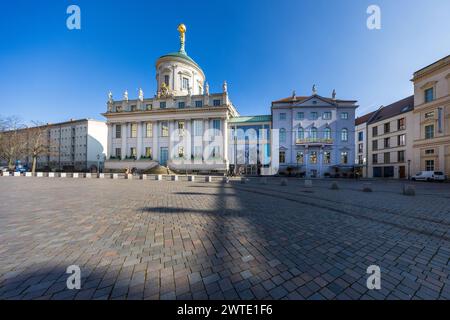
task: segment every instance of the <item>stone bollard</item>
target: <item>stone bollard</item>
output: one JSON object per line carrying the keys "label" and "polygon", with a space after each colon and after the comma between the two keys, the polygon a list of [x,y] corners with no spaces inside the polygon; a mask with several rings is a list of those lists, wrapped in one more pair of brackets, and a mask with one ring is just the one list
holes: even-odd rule
{"label": "stone bollard", "polygon": [[332,182],[331,187],[332,190],[338,190],[339,188],[337,182],[333,181],[335,182]]}
{"label": "stone bollard", "polygon": [[178,181],[178,176],[176,175],[172,175],[171,177],[171,181]]}
{"label": "stone bollard", "polygon": [[266,177],[263,177],[260,179],[260,183],[264,185],[267,185],[268,183],[268,181]]}
{"label": "stone bollard", "polygon": [[79,173],[73,173],[72,178],[79,178]]}
{"label": "stone bollard", "polygon": [[43,172],[37,172],[36,175],[36,177],[43,177]]}
{"label": "stone bollard", "polygon": [[19,172],[14,172],[13,176],[16,177],[20,177],[21,175],[21,173]]}
{"label": "stone bollard", "polygon": [[304,183],[304,187],[307,188],[312,188],[313,186],[312,180],[305,180]]}
{"label": "stone bollard", "polygon": [[188,181],[193,182],[195,181],[195,176],[191,175],[192,176],[188,176]]}
{"label": "stone bollard", "polygon": [[2,176],[7,177],[11,174],[7,171],[6,172],[2,172]]}
{"label": "stone bollard", "polygon": [[131,180],[133,179],[133,174],[127,174],[125,177],[126,179]]}
{"label": "stone bollard", "polygon": [[205,178],[205,182],[212,182],[212,176],[208,176]]}
{"label": "stone bollard", "polygon": [[51,178],[55,178],[55,173],[53,172],[49,172],[48,177]]}
{"label": "stone bollard", "polygon": [[90,173],[86,173],[85,176],[85,178],[89,178],[87,179],[92,178],[92,174]]}
{"label": "stone bollard", "polygon": [[283,186],[287,186],[288,184],[288,182],[286,178],[282,178],[281,181],[280,185]]}
{"label": "stone bollard", "polygon": [[104,179],[105,178],[105,174],[104,173],[100,173],[99,175],[99,179]]}
{"label": "stone bollard", "polygon": [[162,179],[162,175],[156,175],[155,178],[155,180],[160,181],[164,180]]}
{"label": "stone bollard", "polygon": [[26,172],[25,175],[27,177],[32,177],[33,176],[32,172]]}
{"label": "stone bollard", "polygon": [[116,173],[113,174],[113,179],[118,179],[119,177],[120,176]]}
{"label": "stone bollard", "polygon": [[369,183],[364,183],[363,186],[362,191],[365,192],[371,192],[373,191],[371,187],[371,184]]}
{"label": "stone bollard", "polygon": [[416,190],[415,185],[411,185],[405,184],[403,186],[403,195],[408,196],[415,196],[416,192]]}
{"label": "stone bollard", "polygon": [[68,175],[64,172],[63,171],[60,175],[61,178],[66,178],[67,176]]}
{"label": "stone bollard", "polygon": [[148,178],[147,174],[142,174],[140,178],[140,179],[144,180],[148,180]]}

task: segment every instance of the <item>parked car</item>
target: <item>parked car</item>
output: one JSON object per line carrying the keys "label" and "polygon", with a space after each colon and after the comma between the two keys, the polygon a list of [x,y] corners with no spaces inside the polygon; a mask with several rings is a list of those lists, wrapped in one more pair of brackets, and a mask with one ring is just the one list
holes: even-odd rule
{"label": "parked car", "polygon": [[22,165],[20,161],[16,161],[15,170],[13,171],[17,172],[24,173],[28,171],[28,167],[26,165]]}
{"label": "parked car", "polygon": [[442,182],[446,180],[447,178],[443,172],[437,171],[420,171],[414,176],[412,178],[413,181],[417,181],[421,180],[426,181],[438,181]]}
{"label": "parked car", "polygon": [[9,171],[9,168],[7,166],[4,166],[0,167],[0,169],[1,172],[5,172]]}

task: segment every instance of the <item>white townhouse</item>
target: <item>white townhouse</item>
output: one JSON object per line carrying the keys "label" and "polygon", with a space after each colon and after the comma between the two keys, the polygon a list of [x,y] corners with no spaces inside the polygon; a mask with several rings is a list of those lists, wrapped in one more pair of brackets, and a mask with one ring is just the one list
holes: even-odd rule
{"label": "white townhouse", "polygon": [[190,172],[227,172],[229,164],[228,152],[228,120],[239,115],[229,98],[226,81],[221,93],[210,93],[208,85],[205,81],[205,74],[198,64],[185,52],[185,36],[186,28],[182,23],[178,28],[180,35],[180,51],[161,56],[156,62],[157,94],[151,98],[145,98],[140,88],[137,99],[130,99],[126,90],[121,101],[114,101],[110,92],[107,106],[108,110],[103,115],[107,118],[108,134],[108,145],[106,169],[111,170],[135,169],[140,170],[147,170],[159,164],[166,166],[175,171]]}
{"label": "white townhouse", "polygon": [[322,97],[318,94],[314,85],[312,96],[296,96],[295,91],[291,97],[272,102],[272,129],[278,129],[279,143],[279,164],[281,172],[295,173],[302,176],[313,177],[340,176],[350,176],[354,173],[355,137],[355,109],[358,107],[355,100],[344,100],[336,99],[336,94],[334,90],[331,98]]}

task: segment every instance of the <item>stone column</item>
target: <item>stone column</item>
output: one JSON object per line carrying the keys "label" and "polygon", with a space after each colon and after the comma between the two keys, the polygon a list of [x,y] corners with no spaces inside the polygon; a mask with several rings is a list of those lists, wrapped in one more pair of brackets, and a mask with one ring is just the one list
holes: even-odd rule
{"label": "stone column", "polygon": [[205,162],[207,159],[208,156],[209,158],[209,151],[206,157],[205,156],[205,151],[208,145],[209,145],[210,139],[209,127],[209,123],[210,119],[209,118],[205,120],[204,119],[203,126],[204,133],[203,136],[203,145],[202,152],[204,160]]}
{"label": "stone column", "polygon": [[113,149],[113,139],[114,129],[113,131],[114,124],[110,123],[107,123],[108,132],[107,149],[107,154],[106,156],[108,160],[112,155]]}
{"label": "stone column", "polygon": [[159,135],[158,126],[158,122],[153,122],[152,127],[153,125],[152,131],[153,129],[152,152],[152,158],[153,160],[158,161],[159,157],[158,143]]}
{"label": "stone column", "polygon": [[193,152],[192,149],[192,120],[190,119],[185,119],[185,127],[186,127],[185,131],[185,135],[184,139],[185,143],[184,142],[185,149],[185,153],[187,161],[190,162],[191,160],[191,156]]}
{"label": "stone column", "polygon": [[172,160],[174,156],[173,151],[173,142],[174,126],[174,122],[173,120],[169,120],[168,122],[169,132],[169,150],[168,154],[169,156],[169,160]]}
{"label": "stone column", "polygon": [[122,123],[121,126],[121,159],[124,160],[127,154],[127,137],[128,127],[128,123]]}
{"label": "stone column", "polygon": [[136,152],[137,160],[139,160],[141,158],[142,154],[143,134],[143,128],[142,128],[144,123],[142,122],[138,122],[137,125],[137,141]]}
{"label": "stone column", "polygon": [[223,137],[223,157],[224,161],[228,168],[228,120],[227,118],[229,117],[225,117],[225,118],[223,121],[223,133],[222,131]]}

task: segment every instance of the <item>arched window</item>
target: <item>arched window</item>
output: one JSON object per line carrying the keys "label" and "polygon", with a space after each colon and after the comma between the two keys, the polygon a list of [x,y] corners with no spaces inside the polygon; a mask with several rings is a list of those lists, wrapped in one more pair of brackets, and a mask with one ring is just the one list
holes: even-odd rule
{"label": "arched window", "polygon": [[324,131],[324,139],[330,140],[331,138],[331,129],[328,127],[326,127]]}
{"label": "arched window", "polygon": [[304,129],[301,127],[299,127],[297,131],[297,138],[301,140],[304,140]]}
{"label": "arched window", "polygon": [[286,129],[282,128],[281,128],[279,132],[279,135],[280,143],[285,143],[286,141]]}
{"label": "arched window", "polygon": [[342,128],[341,135],[341,140],[344,141],[348,141],[348,129],[344,128],[343,130]]}
{"label": "arched window", "polygon": [[316,140],[317,138],[317,134],[318,132],[316,127],[312,127],[310,132],[310,136],[311,140]]}

